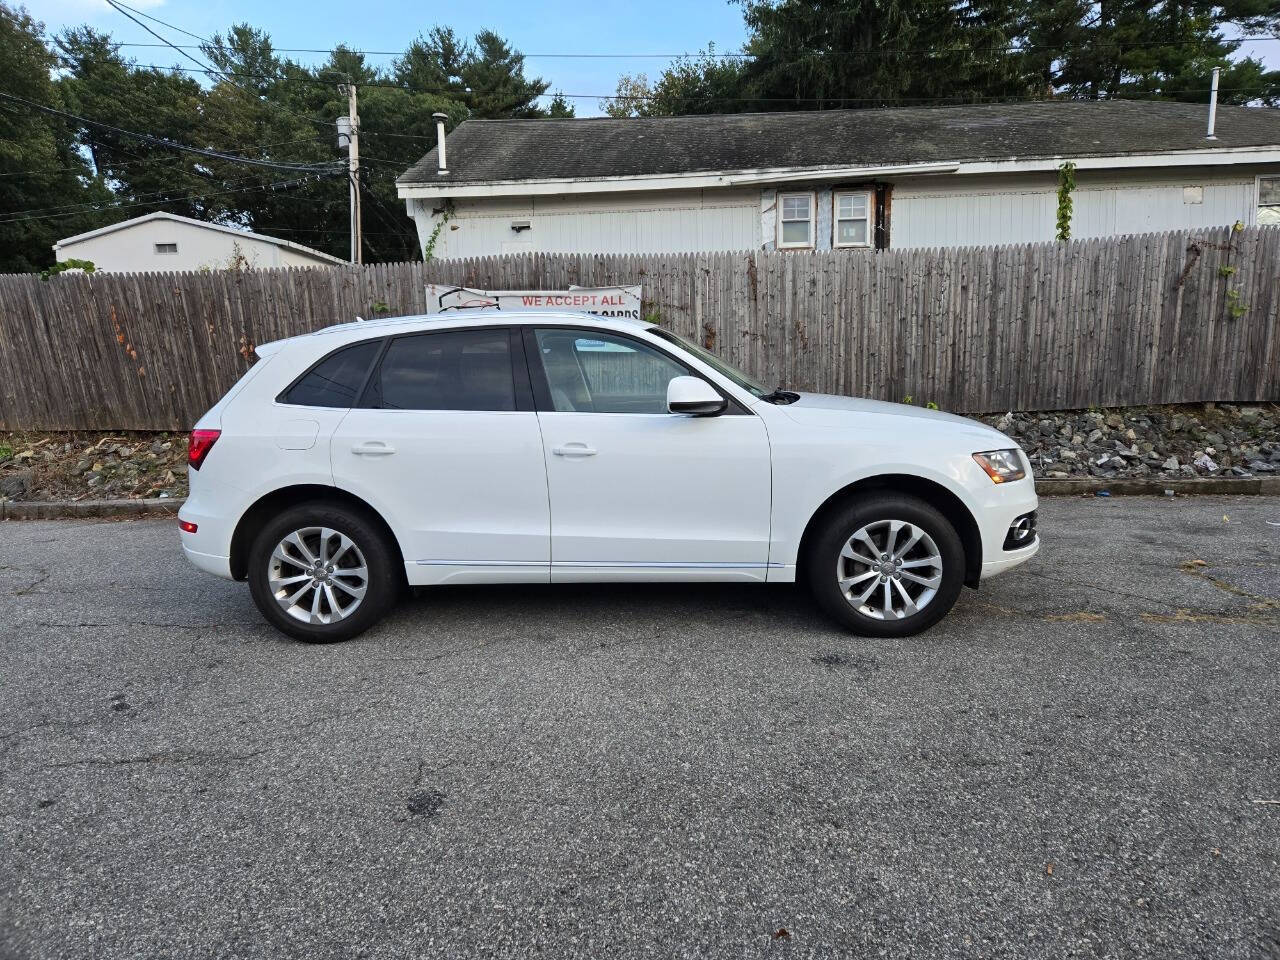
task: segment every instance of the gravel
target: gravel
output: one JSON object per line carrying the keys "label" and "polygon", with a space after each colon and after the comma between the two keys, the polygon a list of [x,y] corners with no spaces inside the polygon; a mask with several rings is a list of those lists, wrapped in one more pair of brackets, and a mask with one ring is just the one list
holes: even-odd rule
{"label": "gravel", "polygon": [[728,586],[442,588],[403,605],[386,624],[350,644],[312,648],[287,641],[261,623],[244,587],[200,575],[182,562],[172,521],[0,523],[0,957],[16,957],[900,957],[1271,957],[1280,949],[1280,803],[1280,677],[1280,520],[1278,498],[1060,499],[1042,504],[1043,553],[1025,568],[964,594],[957,609],[929,635],[900,642],[858,639],[831,628],[797,588]]}

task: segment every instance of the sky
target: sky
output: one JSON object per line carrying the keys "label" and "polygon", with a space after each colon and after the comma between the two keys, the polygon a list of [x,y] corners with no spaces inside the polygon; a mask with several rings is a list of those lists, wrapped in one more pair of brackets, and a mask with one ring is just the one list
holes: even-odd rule
{"label": "sky", "polygon": [[[268,33],[276,47],[331,48],[340,43],[355,49],[402,51],[415,36],[439,23],[467,37],[484,28],[492,29],[526,55],[526,74],[550,81],[552,91],[589,95],[571,99],[579,116],[598,115],[597,94],[613,94],[619,74],[643,72],[654,79],[670,58],[634,55],[695,53],[712,42],[720,52],[738,50],[745,37],[740,7],[723,0],[646,0],[642,3],[613,0],[474,0],[452,4],[382,0],[367,4],[322,0],[201,0],[124,0],[128,5],[202,36],[224,31],[233,23],[244,21]],[[86,23],[122,42],[158,42],[101,0],[18,0],[52,32]],[[143,63],[191,65],[170,50],[130,46],[121,51]],[[195,42],[151,23],[157,30],[179,42]],[[288,54],[306,63],[325,59],[323,55]],[[390,62],[390,57],[370,58],[370,62]]]}

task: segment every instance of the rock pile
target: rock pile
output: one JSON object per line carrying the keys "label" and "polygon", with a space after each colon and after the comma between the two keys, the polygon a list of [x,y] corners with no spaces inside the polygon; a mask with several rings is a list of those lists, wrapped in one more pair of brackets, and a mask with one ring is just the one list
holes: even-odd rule
{"label": "rock pile", "polygon": [[1015,439],[1026,452],[1038,477],[1053,479],[1089,477],[1179,479],[1212,476],[1267,476],[1280,472],[1280,409],[1273,405],[1207,404],[1203,405],[1036,413],[1010,413],[980,418]]}
{"label": "rock pile", "polygon": [[[1029,455],[1037,477],[1051,479],[1091,477],[1173,479],[1213,476],[1263,476],[1280,474],[1280,407],[1272,405],[1207,404],[1106,410],[1009,413],[979,418],[1013,437]],[[186,497],[186,436],[156,433],[102,434],[0,434],[0,500],[134,499],[148,497]]]}
{"label": "rock pile", "polygon": [[154,433],[113,434],[24,434],[0,434],[0,500],[33,500],[134,499],[150,497],[186,497],[186,436]]}

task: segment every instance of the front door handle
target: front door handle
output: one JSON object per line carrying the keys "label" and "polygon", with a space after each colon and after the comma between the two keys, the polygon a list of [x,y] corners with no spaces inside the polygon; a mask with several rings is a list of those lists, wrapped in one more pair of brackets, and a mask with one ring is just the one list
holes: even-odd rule
{"label": "front door handle", "polygon": [[554,447],[552,451],[554,455],[564,457],[587,457],[596,455],[597,450],[585,443],[579,442],[571,442]]}
{"label": "front door handle", "polygon": [[365,456],[386,456],[396,453],[395,448],[381,441],[371,441],[357,444],[352,447],[352,453],[356,455]]}

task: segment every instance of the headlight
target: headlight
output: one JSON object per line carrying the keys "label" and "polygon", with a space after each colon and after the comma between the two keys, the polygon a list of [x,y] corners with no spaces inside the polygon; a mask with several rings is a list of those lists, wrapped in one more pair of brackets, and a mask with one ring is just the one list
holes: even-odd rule
{"label": "headlight", "polygon": [[986,452],[974,453],[973,458],[996,484],[1021,480],[1026,475],[1018,449],[1007,449]]}

